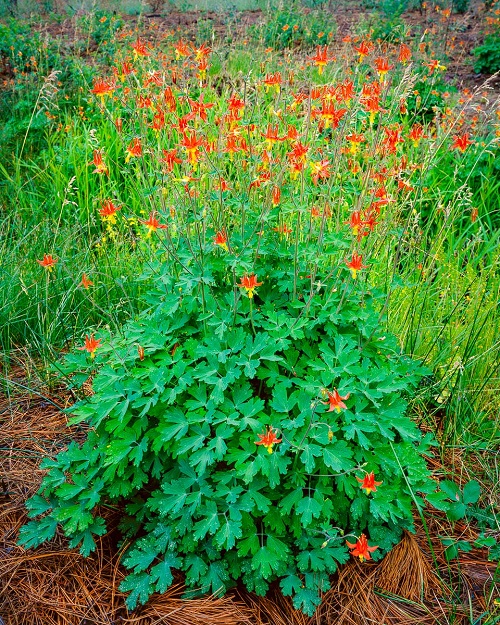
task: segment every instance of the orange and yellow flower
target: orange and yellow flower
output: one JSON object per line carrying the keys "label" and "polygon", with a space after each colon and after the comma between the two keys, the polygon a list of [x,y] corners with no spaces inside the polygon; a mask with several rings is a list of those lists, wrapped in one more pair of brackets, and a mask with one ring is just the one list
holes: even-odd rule
{"label": "orange and yellow flower", "polygon": [[147,236],[150,237],[152,233],[159,229],[167,229],[168,226],[159,222],[155,215],[154,210],[149,216],[148,220],[139,220],[148,228],[148,232]]}
{"label": "orange and yellow flower", "polygon": [[370,554],[376,550],[379,546],[369,546],[366,536],[363,533],[357,540],[355,544],[352,544],[347,541],[345,542],[351,551],[351,555],[355,557],[359,557],[362,563],[365,560],[370,560],[372,559]]}
{"label": "orange and yellow flower", "polygon": [[128,163],[131,158],[137,158],[142,156],[142,147],[140,138],[135,137],[129,145],[126,151],[126,155],[125,162]]}
{"label": "orange and yellow flower", "polygon": [[254,297],[254,293],[257,287],[261,286],[264,283],[260,282],[257,282],[257,277],[254,273],[249,276],[245,276],[240,279],[240,283],[238,286],[246,291],[247,296],[251,299]]}
{"label": "orange and yellow flower", "polygon": [[323,46],[317,46],[316,56],[312,57],[311,59],[318,68],[318,73],[321,75],[325,66],[327,65],[330,60],[327,55],[328,46],[321,47]]}
{"label": "orange and yellow flower", "polygon": [[387,73],[395,66],[390,65],[386,57],[379,57],[374,60],[376,70],[379,76],[380,81],[384,83]]}
{"label": "orange and yellow flower", "polygon": [[269,427],[264,434],[258,434],[260,440],[255,442],[256,445],[260,445],[264,446],[267,450],[269,454],[273,454],[273,446],[278,443],[282,442],[282,439],[278,439],[274,430],[273,427]]}
{"label": "orange and yellow flower", "polygon": [[84,289],[87,289],[94,284],[88,277],[84,272],[82,275],[82,278],[80,284]]}
{"label": "orange and yellow flower", "polygon": [[364,474],[364,478],[360,478],[356,476],[356,480],[360,483],[361,490],[363,488],[368,496],[371,492],[377,492],[377,486],[379,486],[384,482],[375,481],[375,477],[374,472]]}
{"label": "orange and yellow flower", "polygon": [[42,260],[37,260],[38,263],[43,267],[50,273],[51,272],[58,261],[58,259],[53,257],[49,254],[44,254],[44,256]]}
{"label": "orange and yellow flower", "polygon": [[188,158],[190,162],[193,167],[197,164],[199,156],[199,149],[204,143],[204,138],[197,138],[194,130],[191,134],[184,133],[181,142],[181,146],[185,148]]}
{"label": "orange and yellow flower", "polygon": [[99,211],[100,216],[102,217],[104,221],[108,222],[110,224],[116,224],[116,214],[121,208],[114,205],[113,200],[104,200],[101,208]]}
{"label": "orange and yellow flower", "polygon": [[99,150],[93,150],[93,160],[88,164],[92,164],[96,167],[93,173],[108,175],[109,171],[103,159],[102,152]]}
{"label": "orange and yellow flower", "polygon": [[374,48],[374,44],[370,42],[366,41],[362,41],[358,47],[354,46],[354,50],[359,53],[359,62],[362,62],[365,56],[368,56],[373,49]]}
{"label": "orange and yellow flower", "polygon": [[226,235],[224,231],[222,230],[218,232],[217,233],[214,239],[214,245],[216,245],[220,247],[226,251],[228,251],[228,247],[227,242],[228,240]]}
{"label": "orange and yellow flower", "polygon": [[103,100],[106,95],[111,95],[116,88],[115,83],[111,80],[104,80],[99,78],[94,81],[94,85],[92,89],[91,88],[91,93],[99,97]]}
{"label": "orange and yellow flower", "polygon": [[101,343],[101,339],[95,339],[93,332],[90,336],[86,334],[85,340],[85,344],[81,347],[76,348],[81,351],[87,351],[90,355],[94,359],[96,350],[100,347]]}
{"label": "orange and yellow flower", "polygon": [[406,44],[401,42],[400,46],[398,58],[398,61],[404,65],[410,60],[411,60],[412,54],[410,47]]}
{"label": "orange and yellow flower", "polygon": [[473,144],[474,142],[469,139],[468,133],[464,133],[463,135],[457,135],[453,136],[454,142],[451,149],[458,149],[460,152],[464,153],[468,146]]}
{"label": "orange and yellow flower", "polygon": [[362,264],[362,256],[353,251],[352,257],[350,261],[345,261],[347,266],[351,271],[352,279],[356,279],[358,270],[359,271],[363,269],[368,267]]}
{"label": "orange and yellow flower", "polygon": [[132,46],[134,57],[136,59],[139,57],[146,57],[150,56],[150,53],[147,48],[147,44],[138,38],[134,44]]}
{"label": "orange and yellow flower", "polygon": [[328,398],[328,402],[322,402],[329,405],[328,413],[334,411],[340,413],[342,409],[346,409],[347,407],[343,400],[347,400],[350,396],[350,392],[345,396],[341,396],[335,388],[332,393],[325,388],[325,392]]}

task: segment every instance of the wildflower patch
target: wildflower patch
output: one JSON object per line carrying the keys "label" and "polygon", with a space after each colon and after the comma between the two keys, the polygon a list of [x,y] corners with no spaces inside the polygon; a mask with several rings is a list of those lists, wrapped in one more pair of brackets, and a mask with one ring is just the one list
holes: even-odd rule
{"label": "wildflower patch", "polygon": [[[263,595],[275,580],[297,607],[312,615],[333,574],[351,556],[366,560],[381,558],[413,525],[413,508],[437,489],[423,459],[432,443],[406,415],[407,401],[425,370],[403,354],[397,339],[385,330],[388,296],[371,276],[378,263],[399,264],[402,234],[410,223],[407,198],[423,193],[426,176],[421,157],[430,145],[445,145],[447,158],[465,158],[476,146],[465,131],[451,139],[440,128],[415,123],[405,108],[407,85],[392,82],[392,72],[407,72],[408,47],[398,46],[386,58],[367,41],[353,48],[359,64],[355,72],[335,79],[327,49],[321,47],[302,70],[300,85],[294,72],[263,67],[256,82],[243,81],[220,94],[210,74],[211,49],[180,42],[164,51],[137,40],[117,60],[110,77],[99,77],[90,91],[101,126],[85,162],[100,188],[98,222],[110,233],[149,253],[142,274],[144,309],[115,333],[104,329],[85,335],[85,342],[56,366],[77,387],[92,377],[93,394],[71,407],[72,422],[88,424],[87,440],[42,463],[47,472],[38,494],[27,503],[32,520],[21,532],[21,543],[33,547],[52,537],[59,528],[87,556],[95,546],[94,537],[107,531],[98,506],[115,505],[123,511],[121,530],[127,548],[123,561],[130,573],[122,584],[130,609],[173,584],[175,571],[183,573],[189,593],[217,593],[242,581],[248,589]],[[143,199],[133,228],[125,225],[131,198],[116,198],[123,180],[133,180]],[[388,241],[384,259],[378,256],[373,232]],[[58,260],[46,254],[40,264],[49,273]],[[426,79],[440,67],[426,67]],[[86,275],[82,285],[86,291],[92,283]]]}

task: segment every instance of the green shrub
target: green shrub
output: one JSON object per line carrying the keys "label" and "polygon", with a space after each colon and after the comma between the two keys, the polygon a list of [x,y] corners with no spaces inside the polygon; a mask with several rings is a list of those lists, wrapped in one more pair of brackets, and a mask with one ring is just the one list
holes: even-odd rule
{"label": "green shrub", "polygon": [[371,38],[376,41],[381,41],[394,44],[404,42],[407,40],[407,33],[408,29],[406,25],[400,17],[394,17],[390,19],[379,18],[375,20],[375,22],[371,30]]}
{"label": "green shrub", "polygon": [[212,41],[215,34],[214,23],[212,19],[208,18],[202,18],[197,21],[196,40],[198,44],[206,43]]}
{"label": "green shrub", "polygon": [[[367,533],[377,560],[399,540],[403,529],[413,527],[412,505],[435,488],[422,457],[431,443],[407,417],[405,395],[415,387],[422,373],[420,366],[402,355],[396,339],[382,330],[380,298],[362,278],[352,279],[344,261],[348,244],[336,231],[324,233],[323,242],[304,242],[299,249],[272,228],[258,234],[248,214],[245,227],[233,232],[229,252],[215,244],[213,232],[204,239],[179,237],[172,249],[166,241],[146,278],[152,285],[146,298],[149,307],[115,337],[102,332],[97,346],[94,337],[87,337],[87,349],[68,355],[59,368],[79,386],[92,374],[94,395],[74,405],[72,422],[90,426],[85,443],[73,442],[67,450],[42,465],[47,472],[38,494],[28,504],[30,517],[42,516],[21,530],[21,543],[32,547],[52,537],[59,526],[85,556],[94,549],[94,536],[106,531],[98,504],[121,505],[123,537],[130,545],[122,563],[131,571],[120,588],[131,593],[127,601],[130,609],[156,591],[163,592],[173,582],[172,569],[183,571],[188,589],[214,593],[240,581],[261,595],[278,578],[284,595],[293,595],[295,605],[311,615],[319,601],[319,592],[329,586],[329,576],[350,557],[345,539],[354,544],[361,533]],[[358,483],[371,472],[383,484],[368,497]],[[275,432],[277,443],[260,444],[266,432]],[[258,243],[257,276],[250,274]],[[249,296],[252,281],[256,282],[254,298]]]}
{"label": "green shrub", "polygon": [[470,4],[470,0],[453,0],[452,4],[453,8],[453,10],[457,13],[462,14],[466,13],[469,8]]}
{"label": "green shrub", "polygon": [[265,45],[277,49],[282,49],[295,46],[312,47],[316,45],[326,45],[331,41],[336,29],[336,24],[331,14],[320,9],[306,10],[293,6],[278,10],[269,16],[262,27],[262,38]]}
{"label": "green shrub", "polygon": [[407,105],[408,113],[414,117],[418,121],[428,122],[432,120],[438,111],[443,112],[447,104],[445,94],[456,93],[456,88],[445,81],[441,76],[435,74],[433,75],[425,75],[415,83],[414,89],[407,99]]}
{"label": "green shrub", "polygon": [[480,73],[493,74],[496,72],[500,71],[500,31],[496,31],[486,36],[484,43],[473,50],[473,53],[476,58],[474,65],[475,72]]}

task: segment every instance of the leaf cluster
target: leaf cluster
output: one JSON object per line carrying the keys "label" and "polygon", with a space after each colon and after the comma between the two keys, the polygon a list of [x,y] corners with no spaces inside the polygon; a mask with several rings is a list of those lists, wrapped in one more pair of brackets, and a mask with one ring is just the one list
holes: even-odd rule
{"label": "leaf cluster", "polygon": [[336,23],[330,14],[320,9],[315,8],[307,10],[299,6],[293,4],[280,9],[270,14],[260,28],[260,34],[265,45],[277,49],[293,48],[298,47],[309,48],[319,45],[327,45],[330,41],[337,28]]}
{"label": "leaf cluster", "polygon": [[493,74],[500,70],[500,29],[497,30],[487,35],[481,45],[474,48],[473,53],[475,57],[474,70],[477,73]]}
{"label": "leaf cluster", "polygon": [[[145,300],[150,306],[116,336],[104,335],[94,361],[82,351],[68,355],[59,367],[78,386],[93,374],[93,395],[72,407],[72,422],[88,424],[87,440],[42,463],[47,472],[38,494],[27,504],[32,521],[21,531],[21,543],[33,547],[53,536],[58,526],[86,556],[94,549],[94,537],[106,531],[99,504],[121,505],[124,514],[121,529],[129,546],[123,562],[131,572],[122,584],[130,609],[147,600],[151,592],[164,592],[173,581],[173,570],[182,571],[191,592],[219,592],[242,580],[246,587],[262,595],[277,578],[285,595],[293,595],[294,605],[311,614],[319,602],[320,592],[329,587],[329,576],[350,557],[344,538],[365,532],[379,549],[372,556],[379,558],[399,540],[403,528],[412,529],[412,504],[423,504],[422,494],[434,491],[423,456],[431,443],[406,415],[406,396],[418,383],[423,369],[402,354],[395,338],[381,331],[381,298],[361,282],[345,279],[346,268],[338,267],[343,248],[343,240],[329,240],[328,251],[316,271],[316,282],[311,286],[312,246],[304,245],[298,259],[299,276],[292,271],[294,248],[272,231],[262,238],[257,261],[261,283],[252,300],[237,286],[233,250],[243,245],[235,235],[231,254],[204,243],[194,263],[189,241],[179,241],[175,258],[161,250],[144,278],[151,285]],[[373,472],[383,484],[369,497],[359,486],[365,472]],[[345,399],[346,410],[329,410],[327,391],[336,388]],[[268,452],[258,439],[271,426],[281,440]],[[240,264],[246,255],[240,250]]]}

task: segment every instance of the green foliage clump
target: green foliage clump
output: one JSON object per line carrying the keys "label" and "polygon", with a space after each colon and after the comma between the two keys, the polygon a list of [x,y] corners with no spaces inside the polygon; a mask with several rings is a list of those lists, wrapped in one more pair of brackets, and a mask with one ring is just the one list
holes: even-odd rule
{"label": "green foliage clump", "polygon": [[[87,556],[94,548],[94,535],[105,533],[105,523],[99,512],[99,504],[121,505],[123,513],[121,529],[128,546],[123,562],[130,572],[120,588],[129,593],[129,608],[146,601],[152,592],[164,592],[173,581],[173,570],[183,571],[188,589],[214,593],[242,581],[248,589],[264,595],[272,581],[279,580],[283,594],[293,596],[295,606],[311,614],[319,602],[320,592],[329,587],[329,576],[350,557],[345,538],[353,544],[361,533],[368,535],[377,560],[399,540],[403,529],[413,528],[412,507],[435,489],[422,455],[432,443],[406,415],[405,395],[417,385],[423,371],[417,363],[403,356],[395,337],[383,331],[380,298],[363,279],[351,279],[344,258],[348,244],[339,233],[325,232],[322,244],[306,242],[298,249],[276,230],[259,233],[254,276],[249,241],[255,240],[254,224],[247,223],[232,233],[230,250],[217,246],[211,232],[199,239],[179,236],[173,248],[161,249],[146,278],[152,284],[146,297],[148,308],[116,336],[102,333],[93,359],[84,350],[67,356],[59,368],[79,386],[92,374],[94,394],[72,407],[72,422],[88,424],[87,440],[42,463],[47,472],[38,494],[27,504],[32,521],[21,531],[21,543],[33,547],[52,537],[59,525],[74,546]],[[360,487],[358,479],[373,472],[382,485],[368,497]],[[268,449],[258,442],[270,430],[279,440]],[[254,297],[243,285],[256,279]],[[337,390],[346,406],[332,400]]]}
{"label": "green foliage clump", "polygon": [[500,71],[500,30],[498,30],[489,34],[485,37],[484,42],[473,50],[473,53],[476,58],[474,64],[474,72],[479,73],[493,74],[496,72]]}
{"label": "green foliage clump", "polygon": [[111,63],[114,55],[117,50],[117,42],[116,33],[123,27],[124,23],[123,19],[108,11],[98,10],[82,15],[77,21],[82,31],[83,38],[76,44],[81,53],[88,54],[97,47],[98,51],[100,62]]}
{"label": "green foliage clump", "polygon": [[0,56],[4,65],[14,72],[28,72],[46,69],[55,66],[56,46],[42,39],[39,34],[33,31],[28,23],[14,18],[10,18],[4,23],[0,23]]}
{"label": "green foliage clump", "polygon": [[380,41],[394,44],[404,42],[407,38],[407,27],[401,18],[396,16],[389,19],[377,19],[371,30],[371,38],[375,41]]}
{"label": "green foliage clump", "polygon": [[202,18],[197,21],[196,38],[196,43],[201,44],[205,43],[212,41],[215,35],[215,29],[213,20],[209,18]]}
{"label": "green foliage clump", "polygon": [[454,11],[459,14],[463,14],[466,13],[469,8],[470,4],[470,0],[453,0],[452,4],[453,8]]}
{"label": "green foliage clump", "polygon": [[443,112],[447,104],[446,94],[456,93],[456,88],[448,83],[438,74],[424,74],[421,79],[416,82],[414,87],[407,99],[407,108],[408,112],[416,121],[423,122],[429,122],[433,120],[437,112]]}
{"label": "green foliage clump", "polygon": [[111,42],[119,29],[123,27],[124,23],[123,19],[108,11],[98,10],[84,15],[79,20],[81,26],[91,37],[94,42],[98,45],[107,42]]}
{"label": "green foliage clump", "polygon": [[289,47],[303,47],[308,48],[318,45],[328,45],[336,31],[336,24],[331,15],[320,9],[304,9],[292,5],[271,14],[263,25],[261,35],[265,46],[277,49],[283,49]]}

